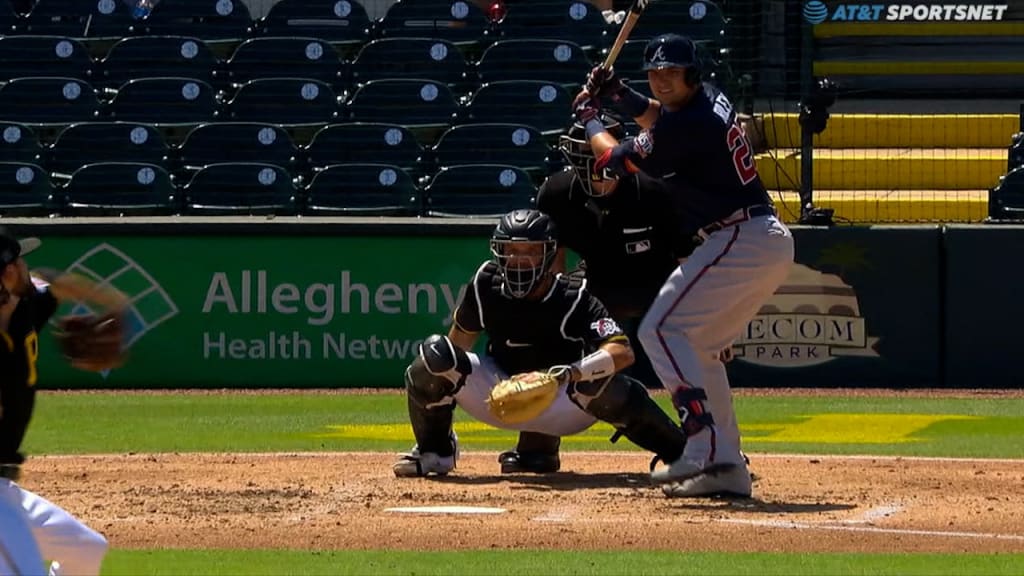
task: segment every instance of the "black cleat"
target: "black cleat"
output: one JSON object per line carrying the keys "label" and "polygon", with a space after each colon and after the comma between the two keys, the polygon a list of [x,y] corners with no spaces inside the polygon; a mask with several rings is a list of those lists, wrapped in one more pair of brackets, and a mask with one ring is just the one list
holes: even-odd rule
{"label": "black cleat", "polygon": [[501,466],[501,474],[531,473],[540,474],[547,474],[559,471],[560,467],[560,460],[558,454],[536,453],[522,453],[512,450],[500,453],[498,460]]}

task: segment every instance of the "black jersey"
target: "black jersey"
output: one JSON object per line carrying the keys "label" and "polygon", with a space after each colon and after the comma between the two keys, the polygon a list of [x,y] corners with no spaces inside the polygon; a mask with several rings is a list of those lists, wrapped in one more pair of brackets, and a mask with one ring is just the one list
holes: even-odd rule
{"label": "black jersey", "polygon": [[19,450],[33,412],[37,377],[38,334],[57,308],[57,301],[45,283],[34,281],[34,288],[29,295],[21,299],[12,313],[7,331],[0,333],[0,392],[0,464],[17,464],[23,460]]}
{"label": "black jersey", "polygon": [[673,193],[673,198],[681,212],[692,216],[699,228],[728,217],[737,210],[754,205],[771,204],[771,200],[757,173],[753,150],[738,121],[732,104],[726,96],[711,84],[703,84],[690,101],[679,110],[669,112],[664,108],[652,127],[640,132],[633,141],[633,150],[639,158],[634,161],[648,175],[661,178]]}
{"label": "black jersey", "polygon": [[548,214],[556,224],[559,243],[581,256],[590,291],[615,314],[632,316],[643,313],[656,296],[668,276],[679,264],[678,259],[688,256],[693,250],[693,235],[685,232],[673,213],[673,206],[667,191],[662,183],[643,174],[621,178],[613,194],[601,197],[587,195],[574,170],[566,170],[550,176],[541,186],[537,201],[538,209]]}
{"label": "black jersey", "polygon": [[516,299],[505,295],[497,265],[489,260],[480,266],[466,290],[454,314],[454,321],[459,329],[470,333],[487,332],[487,352],[501,369],[510,374],[546,369],[554,365],[570,364],[597,350],[603,343],[614,340],[629,341],[600,301],[588,292],[586,279],[565,275],[558,275],[547,293],[539,300]]}

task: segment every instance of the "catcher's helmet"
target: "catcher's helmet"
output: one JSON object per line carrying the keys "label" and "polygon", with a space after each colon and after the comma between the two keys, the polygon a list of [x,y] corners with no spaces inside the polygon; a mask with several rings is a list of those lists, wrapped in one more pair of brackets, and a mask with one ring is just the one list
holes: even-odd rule
{"label": "catcher's helmet", "polygon": [[4,227],[0,226],[0,269],[16,261],[18,257],[26,255],[39,247],[42,244],[38,238],[24,238],[19,240]]}
{"label": "catcher's helmet", "polygon": [[[591,196],[602,196],[608,193],[595,191],[592,183],[618,180],[617,176],[609,170],[594,171],[595,159],[583,124],[575,123],[568,133],[559,137],[558,147],[569,165],[575,172],[586,193]],[[608,132],[617,140],[621,141],[625,136],[625,131],[620,123],[610,116],[604,115],[601,120]]]}
{"label": "catcher's helmet", "polygon": [[645,48],[643,70],[653,70],[676,67],[686,69],[685,79],[688,85],[693,86],[700,82],[701,72],[696,46],[693,41],[686,37],[676,34],[666,34],[653,38]]}
{"label": "catcher's helmet", "polygon": [[491,252],[501,272],[505,293],[514,298],[522,298],[527,296],[550,270],[557,250],[556,231],[553,220],[547,215],[534,209],[520,209],[508,213],[503,216],[492,235],[490,243]]}

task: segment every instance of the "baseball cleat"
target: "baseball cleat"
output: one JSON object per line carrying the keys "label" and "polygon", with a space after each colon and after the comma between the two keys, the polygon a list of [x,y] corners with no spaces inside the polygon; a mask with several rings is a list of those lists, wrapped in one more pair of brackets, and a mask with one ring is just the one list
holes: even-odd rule
{"label": "baseball cleat", "polygon": [[708,426],[696,434],[688,438],[685,449],[681,457],[667,466],[652,471],[650,475],[653,483],[658,484],[664,484],[681,481],[709,473],[734,468],[737,464],[730,462],[715,462],[715,433],[712,427]]}
{"label": "baseball cleat", "polygon": [[501,466],[501,474],[527,473],[544,474],[557,472],[560,468],[560,459],[558,454],[530,453],[522,453],[512,450],[500,453],[498,460]]}
{"label": "baseball cleat", "polygon": [[415,447],[411,453],[402,455],[393,465],[393,471],[397,477],[424,477],[432,474],[440,476],[445,476],[455,468],[456,456],[440,456],[435,453],[420,453]]}
{"label": "baseball cleat", "polygon": [[662,485],[662,491],[668,498],[693,497],[709,497],[713,496],[750,498],[752,491],[752,477],[746,465],[742,464],[736,464],[730,468],[704,474],[678,482],[674,482]]}

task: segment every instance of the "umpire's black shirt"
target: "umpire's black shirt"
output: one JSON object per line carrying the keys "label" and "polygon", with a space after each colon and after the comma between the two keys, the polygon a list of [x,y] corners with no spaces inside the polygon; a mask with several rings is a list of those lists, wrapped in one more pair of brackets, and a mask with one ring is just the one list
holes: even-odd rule
{"label": "umpire's black shirt", "polygon": [[28,295],[21,298],[11,316],[7,331],[0,331],[0,464],[19,464],[24,460],[19,450],[33,412],[37,376],[38,334],[56,310],[58,303],[46,284],[36,283]]}
{"label": "umpire's black shirt", "polygon": [[550,216],[556,224],[560,244],[576,252],[582,259],[591,292],[606,305],[613,315],[624,317],[642,315],[654,299],[668,276],[679,264],[678,259],[689,255],[693,248],[692,236],[685,233],[673,211],[673,205],[666,189],[660,182],[643,174],[622,178],[612,194],[602,197],[589,197],[573,170],[564,170],[548,178],[541,186],[538,197],[538,209]]}

